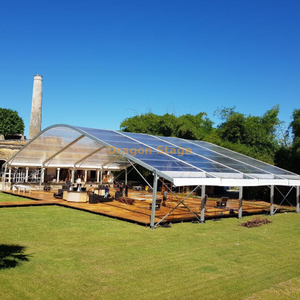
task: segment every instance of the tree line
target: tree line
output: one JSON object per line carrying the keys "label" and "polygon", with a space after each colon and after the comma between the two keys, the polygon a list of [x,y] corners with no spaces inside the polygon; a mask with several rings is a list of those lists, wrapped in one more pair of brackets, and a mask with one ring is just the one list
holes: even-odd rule
{"label": "tree line", "polygon": [[127,118],[120,124],[121,131],[156,135],[177,137],[186,139],[207,141],[246,155],[300,174],[300,109],[293,110],[292,121],[286,130],[283,123],[278,119],[279,109],[278,105],[266,111],[263,116],[258,116],[246,115],[238,112],[233,108],[222,108],[215,111],[221,121],[220,125],[214,126],[214,122],[210,120],[205,112],[200,112],[194,115],[188,114],[177,116],[171,114],[157,115],[151,112]]}

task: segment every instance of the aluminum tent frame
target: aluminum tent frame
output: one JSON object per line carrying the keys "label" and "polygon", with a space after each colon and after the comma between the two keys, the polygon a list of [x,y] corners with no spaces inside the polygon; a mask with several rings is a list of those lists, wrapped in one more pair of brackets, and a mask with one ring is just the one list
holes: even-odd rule
{"label": "aluminum tent frame", "polygon": [[84,168],[120,170],[127,168],[130,164],[128,160],[140,165],[151,171],[155,170],[158,176],[167,179],[176,186],[190,186],[203,185],[226,186],[264,186],[269,185],[300,186],[300,176],[296,174],[235,152],[203,141],[194,141],[171,137],[161,137],[144,134],[121,132],[110,130],[95,129],[59,124],[48,127],[30,141],[12,157],[6,162],[6,166],[21,166],[48,168],[46,167]]}
{"label": "aluminum tent frame", "polygon": [[[107,170],[122,170],[131,165],[138,164],[153,172],[154,177],[153,188],[153,207],[155,207],[157,182],[159,178],[164,178],[169,181],[175,186],[201,186],[203,191],[202,200],[203,208],[201,220],[204,221],[204,201],[205,195],[204,191],[206,185],[219,186],[240,186],[240,201],[239,218],[242,214],[242,186],[286,186],[297,187],[297,212],[299,208],[299,193],[300,179],[299,175],[221,147],[207,142],[187,140],[173,137],[164,137],[145,134],[122,132],[110,130],[96,129],[59,124],[46,128],[30,141],[5,163],[4,167],[32,167],[47,168],[51,167],[62,168],[77,168]],[[154,228],[155,209],[153,209],[151,217],[151,228]]]}

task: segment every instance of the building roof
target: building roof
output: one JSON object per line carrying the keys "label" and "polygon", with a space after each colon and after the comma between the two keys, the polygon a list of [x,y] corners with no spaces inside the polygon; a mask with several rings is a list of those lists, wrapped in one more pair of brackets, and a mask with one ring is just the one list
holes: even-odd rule
{"label": "building roof", "polygon": [[158,175],[170,181],[177,186],[205,185],[224,186],[256,186],[269,185],[300,186],[300,180],[299,175],[221,147],[204,141],[187,140],[173,137],[154,136],[146,134],[122,132],[110,130],[86,128],[82,127],[59,124],[48,127],[26,144],[23,148],[7,161],[7,165],[13,166],[74,168],[79,169],[90,169],[121,170],[127,168],[131,163],[140,165],[151,171],[155,171]]}

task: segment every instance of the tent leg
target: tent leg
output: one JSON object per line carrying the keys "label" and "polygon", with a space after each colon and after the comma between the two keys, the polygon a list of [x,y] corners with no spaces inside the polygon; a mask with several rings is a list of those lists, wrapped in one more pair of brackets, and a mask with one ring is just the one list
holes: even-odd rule
{"label": "tent leg", "polygon": [[11,175],[11,167],[9,167],[9,174],[8,179],[9,185],[11,182],[11,178],[12,180]]}
{"label": "tent leg", "polygon": [[241,185],[239,188],[239,203],[238,218],[241,219],[242,217],[242,204],[243,192],[243,188]]}
{"label": "tent leg", "polygon": [[2,190],[6,190],[6,176],[7,168],[7,164],[5,164],[4,174],[3,174],[2,179],[3,187],[2,185]]}
{"label": "tent leg", "polygon": [[44,181],[44,174],[45,168],[41,168],[41,171],[39,185],[39,190],[41,190],[41,186]]}
{"label": "tent leg", "polygon": [[296,188],[296,212],[299,213],[299,207],[300,193],[300,189],[298,185]]}
{"label": "tent leg", "polygon": [[74,167],[71,171],[71,181],[73,185],[74,183],[75,177],[74,179],[75,175],[75,171]]}
{"label": "tent leg", "polygon": [[155,217],[156,201],[157,187],[158,177],[156,171],[154,171],[153,188],[152,205],[151,215],[150,226],[152,230],[154,229]]}
{"label": "tent leg", "polygon": [[125,185],[127,185],[127,168],[125,168]]}
{"label": "tent leg", "polygon": [[202,185],[201,192],[201,214],[200,218],[202,224],[203,223],[205,222],[205,208],[206,200],[205,189],[205,185]]}
{"label": "tent leg", "polygon": [[273,216],[274,214],[274,187],[272,184],[270,187],[270,215]]}

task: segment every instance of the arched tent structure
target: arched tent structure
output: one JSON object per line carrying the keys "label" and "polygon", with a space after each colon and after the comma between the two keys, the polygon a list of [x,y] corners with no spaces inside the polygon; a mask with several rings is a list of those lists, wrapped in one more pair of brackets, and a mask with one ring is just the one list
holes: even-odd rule
{"label": "arched tent structure", "polygon": [[296,174],[232,151],[207,142],[181,139],[173,137],[152,136],[145,134],[131,133],[58,124],[48,127],[29,142],[25,146],[6,162],[5,167],[20,166],[45,168],[49,167],[66,168],[76,168],[80,167],[89,169],[119,170],[126,169],[129,165],[138,164],[153,172],[154,176],[153,188],[154,187],[153,199],[155,203],[157,178],[161,177],[167,179],[176,186],[202,186],[202,200],[205,194],[203,187],[207,185],[220,186],[271,186],[271,214],[272,212],[272,191],[275,185],[297,187],[297,211],[299,211],[299,196],[300,176]]}

